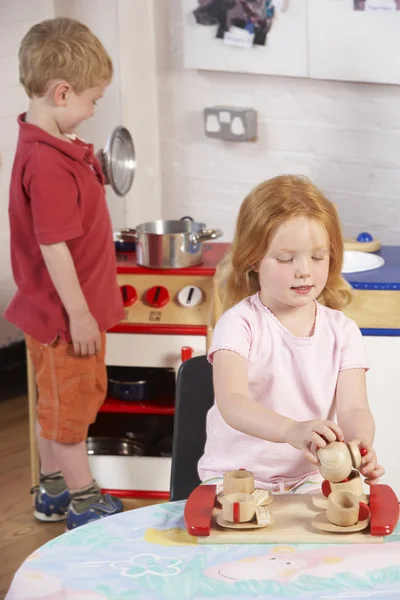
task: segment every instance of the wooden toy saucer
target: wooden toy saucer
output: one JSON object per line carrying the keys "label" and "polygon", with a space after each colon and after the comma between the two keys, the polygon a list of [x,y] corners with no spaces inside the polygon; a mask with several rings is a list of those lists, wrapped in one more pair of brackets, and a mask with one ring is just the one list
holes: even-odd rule
{"label": "wooden toy saucer", "polygon": [[[266,490],[260,488],[256,488],[252,494],[253,495],[258,506],[267,506],[273,502],[273,497],[272,493]],[[218,494],[216,499],[221,506],[222,504],[222,499],[224,496],[224,492],[222,489]]]}
{"label": "wooden toy saucer", "polygon": [[243,530],[246,529],[258,529],[266,527],[271,527],[274,522],[274,518],[270,512],[270,522],[263,524],[258,524],[255,516],[251,521],[239,523],[235,523],[227,521],[222,517],[222,511],[216,515],[216,523],[220,526],[224,528]]}
{"label": "wooden toy saucer", "polygon": [[317,493],[312,495],[312,502],[313,504],[316,508],[326,510],[328,505],[328,500],[326,496],[322,493]]}
{"label": "wooden toy saucer", "polygon": [[325,532],[334,533],[352,533],[361,531],[367,528],[369,524],[370,520],[369,515],[365,520],[359,521],[353,525],[344,527],[336,525],[330,522],[327,517],[327,513],[325,511],[320,513],[313,519],[311,523],[313,527],[317,529]]}
{"label": "wooden toy saucer", "polygon": [[[322,531],[332,533],[352,533],[362,531],[367,528],[370,522],[371,512],[368,504],[359,501],[358,497],[342,490],[335,492],[329,496],[327,510],[320,513],[312,519],[311,524],[313,527]],[[353,511],[359,511],[354,514],[354,518],[358,518],[357,522],[353,524],[349,521],[353,516]],[[331,517],[329,515],[331,508]]]}

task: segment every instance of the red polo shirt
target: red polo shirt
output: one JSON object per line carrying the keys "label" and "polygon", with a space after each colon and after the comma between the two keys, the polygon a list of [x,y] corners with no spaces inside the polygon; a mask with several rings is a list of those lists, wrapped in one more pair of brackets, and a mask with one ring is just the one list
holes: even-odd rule
{"label": "red polo shirt", "polygon": [[58,334],[63,341],[70,341],[68,317],[46,268],[39,245],[66,242],[71,253],[80,283],[91,313],[97,321],[101,331],[105,331],[117,324],[124,315],[121,295],[116,280],[116,262],[111,223],[105,198],[104,177],[99,163],[93,154],[93,147],[77,139],[72,144],[52,136],[36,126],[24,122],[24,114],[18,118],[20,130],[11,179],[9,209],[11,240],[11,258],[13,274],[18,289],[4,314],[5,318],[26,333],[43,343],[51,343]]}

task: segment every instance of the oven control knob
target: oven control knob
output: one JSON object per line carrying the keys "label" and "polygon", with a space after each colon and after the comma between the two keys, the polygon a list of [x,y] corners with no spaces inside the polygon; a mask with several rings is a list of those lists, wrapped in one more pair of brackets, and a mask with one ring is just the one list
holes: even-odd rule
{"label": "oven control knob", "polygon": [[120,289],[123,301],[123,305],[126,307],[130,307],[131,306],[136,302],[137,298],[137,293],[134,287],[130,285],[123,285],[119,287],[121,288]]}
{"label": "oven control knob", "polygon": [[161,286],[154,286],[147,290],[145,297],[148,305],[155,308],[162,308],[168,304],[169,300],[169,295],[168,291],[165,287]]}
{"label": "oven control knob", "polygon": [[203,295],[202,290],[195,286],[187,286],[180,290],[178,296],[178,300],[179,304],[183,307],[194,307],[201,303]]}

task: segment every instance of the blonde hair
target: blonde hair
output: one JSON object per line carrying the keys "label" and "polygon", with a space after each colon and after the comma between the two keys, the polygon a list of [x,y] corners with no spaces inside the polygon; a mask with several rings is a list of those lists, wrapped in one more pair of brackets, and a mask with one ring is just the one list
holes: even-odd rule
{"label": "blonde hair", "polygon": [[46,20],[33,26],[24,36],[19,49],[19,65],[20,81],[31,99],[34,95],[43,96],[47,91],[50,83],[55,80],[65,80],[71,85],[75,93],[79,94],[85,90],[99,85],[104,82],[111,80],[113,73],[113,65],[110,57],[100,41],[87,26],[76,20],[65,18],[57,18]]}
{"label": "blonde hair", "polygon": [[340,309],[349,303],[352,297],[351,288],[341,275],[344,247],[340,221],[334,205],[307,178],[290,175],[276,177],[263,182],[250,192],[241,205],[236,225],[236,229],[231,249],[219,266],[216,274],[223,311],[227,310],[245,298],[259,291],[260,286],[257,272],[253,270],[254,265],[258,265],[267,252],[273,237],[279,226],[293,218],[306,217],[314,220],[324,227],[329,237],[330,245],[330,262],[327,283],[318,300],[329,308]]}

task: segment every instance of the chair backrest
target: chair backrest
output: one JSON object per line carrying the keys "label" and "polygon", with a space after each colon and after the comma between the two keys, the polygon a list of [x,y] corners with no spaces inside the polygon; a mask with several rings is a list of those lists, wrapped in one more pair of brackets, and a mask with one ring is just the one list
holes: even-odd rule
{"label": "chair backrest", "polygon": [[200,483],[197,470],[197,464],[204,451],[206,436],[206,417],[208,411],[214,403],[214,397],[212,375],[212,367],[204,355],[195,357],[183,362],[178,371],[176,389],[176,401],[174,423],[171,478],[170,487],[170,501],[187,499],[190,494]]}

